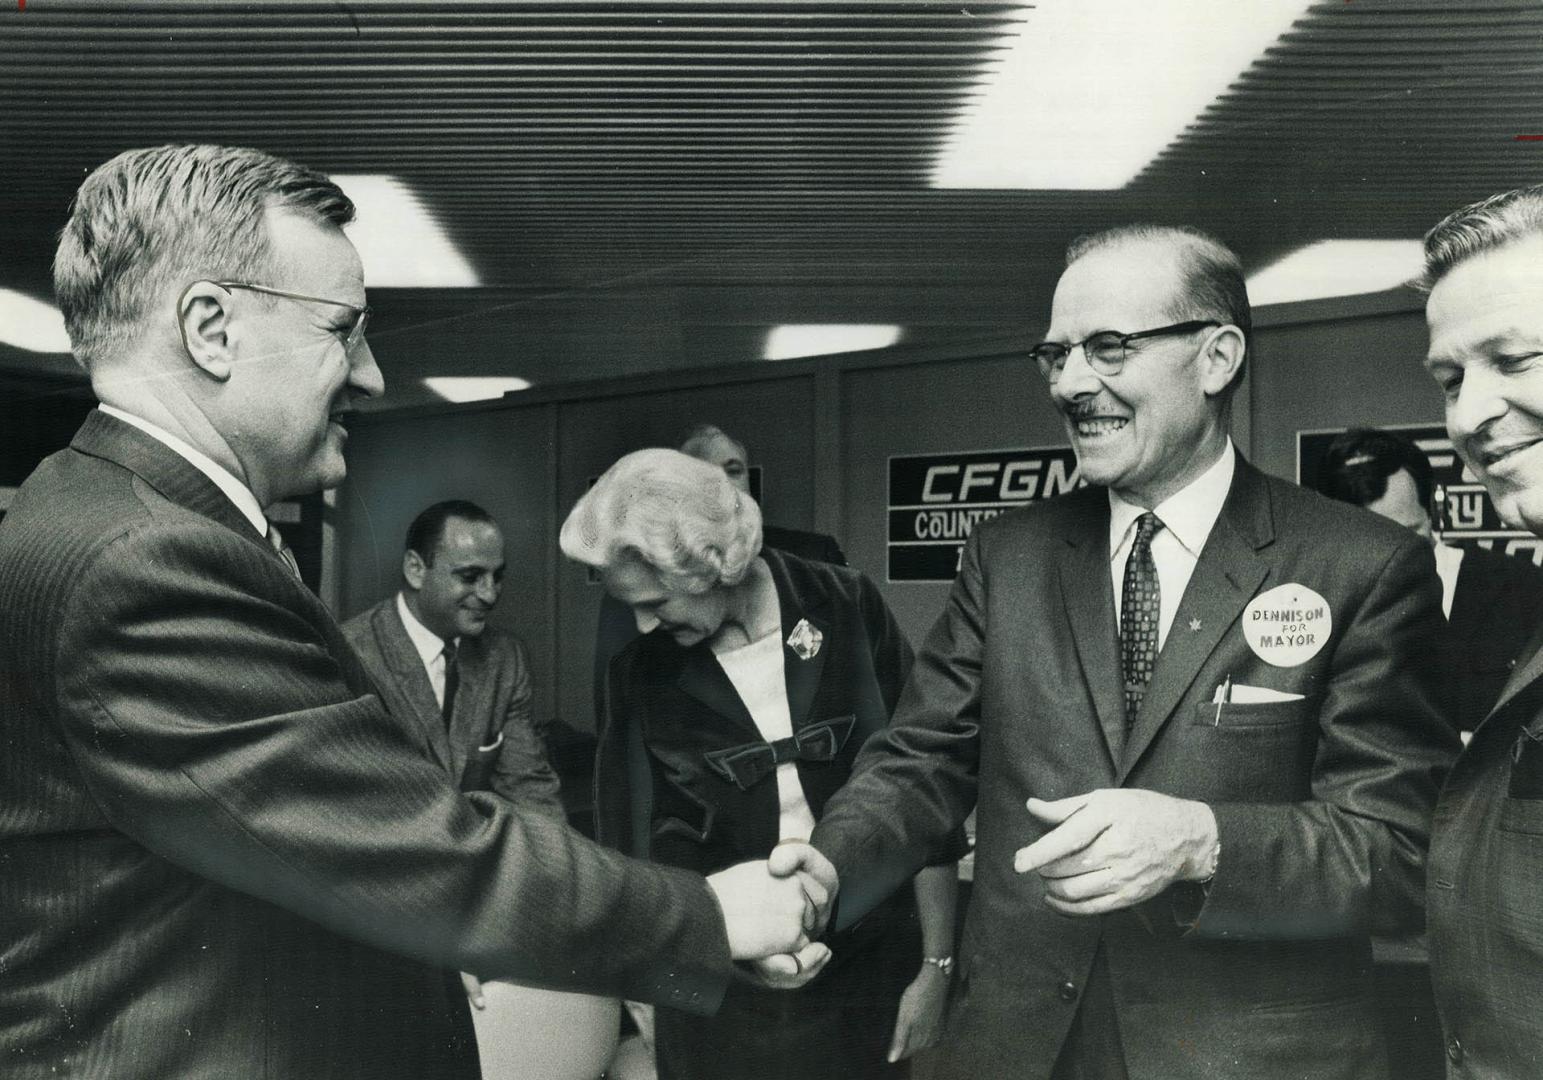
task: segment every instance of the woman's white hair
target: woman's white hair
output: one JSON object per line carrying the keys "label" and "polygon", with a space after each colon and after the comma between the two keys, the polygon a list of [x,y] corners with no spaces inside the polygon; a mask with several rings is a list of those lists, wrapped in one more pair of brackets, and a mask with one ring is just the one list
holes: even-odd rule
{"label": "woman's white hair", "polygon": [[619,459],[577,503],[562,526],[559,545],[567,558],[604,570],[627,561],[651,569],[665,589],[697,595],[719,585],[733,586],[742,580],[762,546],[761,514],[755,502],[736,488],[721,469],[672,449],[640,449]]}

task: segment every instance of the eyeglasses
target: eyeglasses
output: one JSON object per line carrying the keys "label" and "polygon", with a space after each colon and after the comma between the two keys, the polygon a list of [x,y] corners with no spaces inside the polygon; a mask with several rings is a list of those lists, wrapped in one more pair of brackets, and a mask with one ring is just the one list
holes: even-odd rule
{"label": "eyeglasses", "polygon": [[[297,301],[323,304],[350,309],[353,314],[353,323],[348,327],[344,340],[345,353],[351,354],[363,340],[372,309],[368,306],[361,307],[344,301],[295,293],[259,285],[235,281],[219,280],[211,283],[227,289],[241,289]],[[186,329],[179,316],[179,324],[183,337],[183,345],[187,348]],[[189,289],[197,282],[188,284]],[[180,314],[181,303],[177,307]]]}
{"label": "eyeglasses", "polygon": [[1029,351],[1042,376],[1051,384],[1056,383],[1064,369],[1067,358],[1074,349],[1081,347],[1089,367],[1097,374],[1103,376],[1118,375],[1125,364],[1129,344],[1135,341],[1162,336],[1186,334],[1205,328],[1219,327],[1223,324],[1214,320],[1194,320],[1132,333],[1121,333],[1117,331],[1100,331],[1077,343],[1067,344],[1044,342],[1033,346]]}

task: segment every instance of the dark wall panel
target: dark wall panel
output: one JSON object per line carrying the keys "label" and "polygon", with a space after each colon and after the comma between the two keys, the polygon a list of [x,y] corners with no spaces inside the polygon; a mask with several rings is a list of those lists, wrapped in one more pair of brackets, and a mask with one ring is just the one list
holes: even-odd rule
{"label": "dark wall panel", "polygon": [[505,531],[509,566],[504,592],[491,621],[522,636],[530,647],[535,674],[536,707],[540,716],[552,717],[555,639],[551,628],[552,590],[550,551],[555,544],[550,406],[485,411],[472,410],[359,425],[351,434],[348,450],[349,480],[340,491],[336,507],[339,539],[339,614],[347,618],[398,589],[405,532],[413,517],[426,506],[447,498],[467,498],[487,508]]}
{"label": "dark wall panel", "polygon": [[1295,478],[1295,432],[1303,429],[1443,422],[1441,394],[1421,365],[1429,341],[1422,312],[1416,310],[1269,327],[1259,331],[1259,362],[1254,366],[1254,458],[1263,469],[1289,479]]}
{"label": "dark wall panel", "polygon": [[914,644],[918,644],[944,604],[949,586],[924,583],[886,584],[887,463],[891,455],[1065,444],[1064,428],[1040,377],[1028,364],[1011,356],[848,371],[842,377],[841,406],[844,476],[842,492],[849,556],[883,588],[899,622]]}

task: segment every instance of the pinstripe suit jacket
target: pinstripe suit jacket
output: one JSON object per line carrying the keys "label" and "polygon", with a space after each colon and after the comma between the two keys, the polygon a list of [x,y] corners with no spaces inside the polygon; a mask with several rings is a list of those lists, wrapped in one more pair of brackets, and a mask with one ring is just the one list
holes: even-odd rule
{"label": "pinstripe suit jacket", "polygon": [[717,1002],[731,970],[721,915],[701,877],[626,860],[489,793],[459,794],[408,727],[387,714],[333,619],[208,479],[150,436],[95,411],[66,450],[47,459],[20,489],[0,530],[0,1077],[218,1078],[475,1077],[475,1050],[460,1037],[466,1004],[443,991],[447,967],[707,1010]]}

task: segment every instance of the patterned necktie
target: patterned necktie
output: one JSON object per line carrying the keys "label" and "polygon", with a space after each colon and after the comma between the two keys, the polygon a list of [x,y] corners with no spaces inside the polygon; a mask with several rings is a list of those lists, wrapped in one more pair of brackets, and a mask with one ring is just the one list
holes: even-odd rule
{"label": "patterned necktie", "polygon": [[281,556],[297,578],[302,577],[298,563],[292,550],[285,542],[278,528],[270,522],[268,526],[267,539],[270,544]]}
{"label": "patterned necktie", "polygon": [[1134,724],[1150,681],[1158,649],[1160,599],[1160,586],[1150,546],[1152,538],[1163,525],[1154,513],[1146,512],[1137,520],[1137,530],[1124,571],[1120,624],[1121,654],[1126,710],[1127,729]]}
{"label": "patterned necktie", "polygon": [[444,660],[444,683],[442,703],[442,717],[448,729],[452,718],[454,704],[459,682],[459,675],[457,657],[457,648],[453,640],[446,641],[443,652]]}

